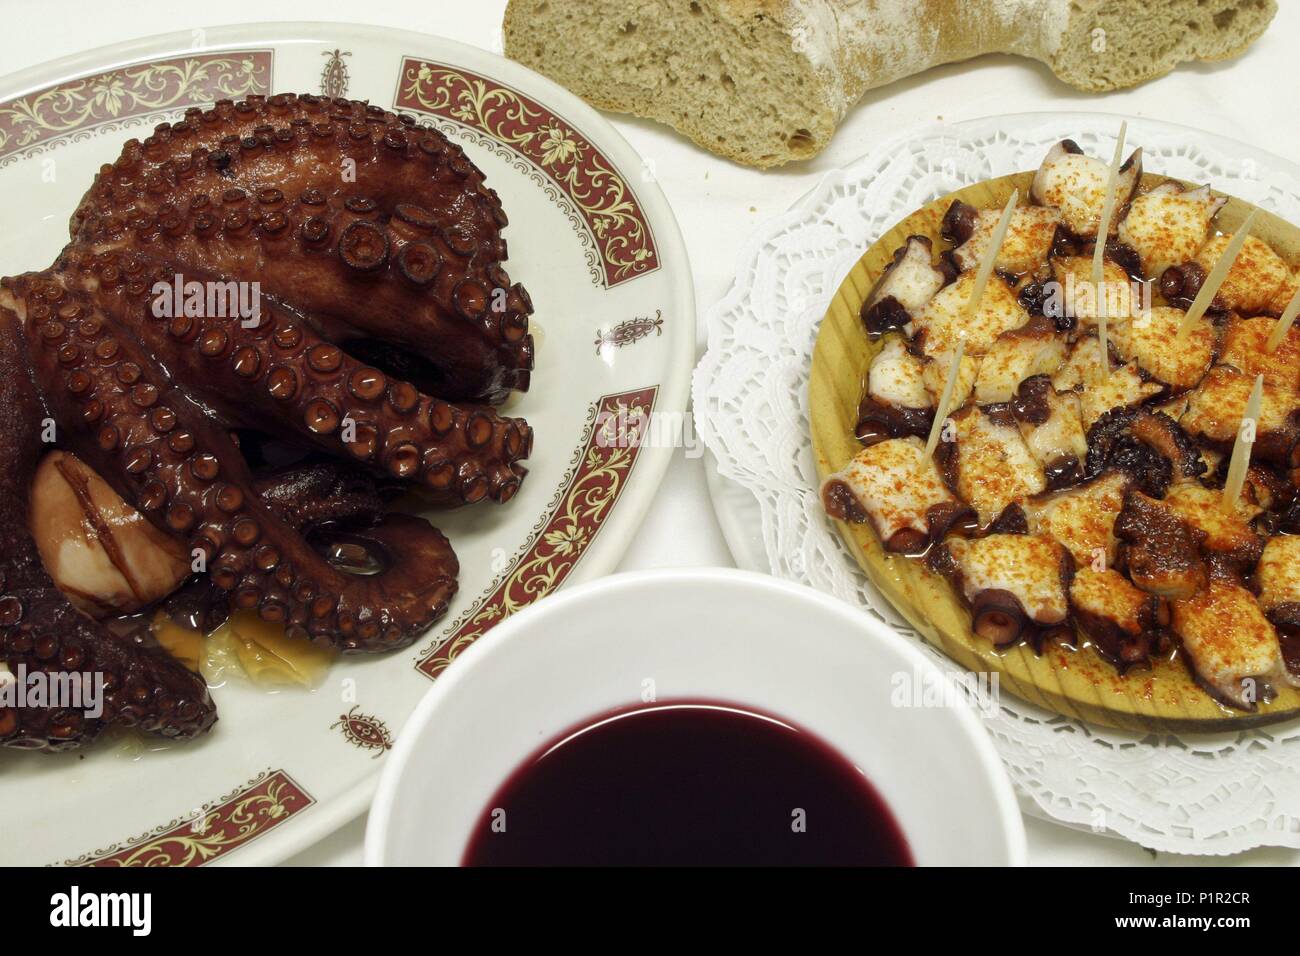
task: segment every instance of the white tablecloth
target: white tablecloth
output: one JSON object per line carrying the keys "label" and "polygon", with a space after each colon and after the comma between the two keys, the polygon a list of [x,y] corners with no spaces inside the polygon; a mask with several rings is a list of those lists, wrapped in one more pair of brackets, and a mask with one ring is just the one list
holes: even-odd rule
{"label": "white tablecloth", "polygon": [[[870,93],[853,112],[827,151],[811,162],[767,173],[749,170],[703,152],[667,128],[641,120],[611,115],[614,124],[653,167],[677,215],[692,261],[700,316],[726,292],[733,275],[734,249],[756,224],[783,211],[828,171],[859,156],[881,137],[919,121],[971,119],[992,114],[1060,109],[1101,111],[1153,117],[1202,128],[1300,160],[1300,127],[1295,120],[1300,74],[1296,70],[1294,42],[1300,35],[1300,2],[1285,0],[1273,26],[1245,56],[1225,63],[1191,66],[1136,89],[1103,96],[1084,95],[1061,84],[1041,64],[1008,56],[992,56],[940,68]],[[369,4],[331,0],[224,0],[219,6],[188,0],[133,0],[129,4],[92,0],[4,0],[7,27],[0,35],[0,74],[87,49],[151,34],[251,21],[324,20],[366,22],[437,34],[500,52],[500,23],[506,0],[392,0]],[[701,459],[676,458],[644,525],[620,566],[622,571],[675,566],[731,565],[732,561],[713,516]],[[1077,866],[1197,862],[1192,858],[1157,856],[1130,844],[1028,820],[1030,859],[1033,863]],[[364,818],[349,825],[291,861],[300,865],[347,865],[360,863]],[[1300,852],[1258,851],[1237,859],[1241,862],[1278,864],[1300,861]]]}

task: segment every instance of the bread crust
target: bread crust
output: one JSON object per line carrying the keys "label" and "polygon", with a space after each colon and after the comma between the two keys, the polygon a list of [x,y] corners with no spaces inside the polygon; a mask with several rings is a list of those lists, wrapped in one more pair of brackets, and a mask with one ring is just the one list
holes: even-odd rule
{"label": "bread crust", "polygon": [[1227,59],[1246,49],[1276,13],[1276,0],[1069,0],[598,0],[510,0],[504,19],[506,51],[513,58],[552,77],[599,108],[641,116],[669,124],[704,148],[744,165],[770,167],[814,156],[828,144],[842,118],[866,91],[936,66],[994,52],[1012,53],[1044,61],[1061,80],[1083,90],[1100,91],[1134,85],[1165,74],[1183,61]]}

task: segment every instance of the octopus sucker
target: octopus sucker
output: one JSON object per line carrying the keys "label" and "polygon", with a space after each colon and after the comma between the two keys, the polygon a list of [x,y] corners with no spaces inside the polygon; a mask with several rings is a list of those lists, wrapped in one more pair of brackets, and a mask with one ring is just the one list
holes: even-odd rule
{"label": "octopus sucker", "polygon": [[[113,512],[151,529],[133,543],[167,551],[171,576],[145,595],[126,566],[132,612],[156,606],[212,625],[232,609],[253,612],[292,636],[349,652],[385,651],[407,646],[448,610],[460,568],[448,538],[422,518],[385,511],[384,503],[405,485],[421,488],[421,500],[438,507],[509,501],[520,490],[534,439],[530,425],[493,407],[531,383],[530,295],[504,271],[506,218],[498,197],[460,148],[432,129],[364,102],[284,94],[221,101],[125,143],[117,161],[104,165],[70,220],[71,241],[49,269],[0,280],[0,365],[7,391],[0,408],[0,662],[9,671],[61,673],[92,665],[107,677],[102,715],[52,707],[0,708],[0,744],[51,749],[73,747],[114,722],[179,739],[211,728],[216,710],[201,679],[150,638],[144,616],[128,620],[121,595],[78,595],[104,622],[77,611],[42,560],[30,514],[37,465],[53,449],[119,499]],[[291,461],[267,452],[274,446],[293,452]]]}
{"label": "octopus sucker", "polygon": [[0,551],[0,656],[10,674],[99,677],[102,681],[102,706],[89,711],[68,707],[0,706],[0,745],[26,749],[67,750],[95,737],[109,723],[121,723],[176,740],[194,737],[209,729],[216,720],[216,711],[203,681],[134,629],[115,635],[107,626],[78,612],[48,576],[28,527],[28,490],[43,450],[36,437],[48,415],[11,312],[0,312],[0,367],[6,371],[6,401],[0,404]]}
{"label": "octopus sucker", "polygon": [[[486,469],[510,465],[522,459],[531,430],[524,420],[500,417],[491,406],[456,405],[425,395],[413,386],[362,363],[271,299],[264,300],[256,327],[232,317],[161,319],[152,315],[149,294],[134,296],[120,289],[90,295],[75,290],[89,285],[71,267],[57,278],[75,285],[67,300],[88,315],[95,306],[104,308],[95,321],[116,329],[116,341],[127,337],[137,342],[187,383],[186,392],[235,426],[255,428],[284,439],[304,441],[331,455],[354,459],[398,478],[422,480],[423,460],[475,460]],[[454,487],[437,496],[437,504],[469,503],[463,488]]]}
{"label": "octopus sucker", "polygon": [[498,199],[460,149],[436,132],[353,100],[322,104],[296,96],[278,109],[259,101],[242,110],[225,100],[206,111],[191,109],[182,122],[157,128],[149,152],[128,141],[121,164],[106,165],[71,220],[73,238],[98,249],[127,250],[164,261],[177,272],[257,277],[265,294],[293,303],[332,339],[375,338],[415,349],[442,369],[442,397],[500,402],[513,389],[527,389],[532,362],[532,342],[526,327],[532,299],[500,268],[508,250],[499,232],[505,220]]}

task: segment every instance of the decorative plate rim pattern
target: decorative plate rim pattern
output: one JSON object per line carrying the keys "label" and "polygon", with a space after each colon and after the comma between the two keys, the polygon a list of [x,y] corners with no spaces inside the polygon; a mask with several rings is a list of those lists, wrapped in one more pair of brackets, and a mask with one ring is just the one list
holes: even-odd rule
{"label": "decorative plate rim pattern", "polygon": [[575,125],[514,88],[465,69],[419,57],[403,57],[393,109],[415,111],[450,121],[486,136],[536,167],[571,203],[599,259],[592,263],[594,277],[609,289],[660,268],[652,229],[631,187],[587,137]]}
{"label": "decorative plate rim pattern", "polygon": [[506,617],[539,600],[562,585],[591,545],[636,463],[641,448],[635,436],[609,427],[620,416],[644,416],[652,413],[659,386],[650,386],[601,397],[591,408],[583,440],[551,504],[525,548],[490,591],[459,618],[452,632],[422,654],[415,666],[424,675],[434,680],[461,652]]}
{"label": "decorative plate rim pattern", "polygon": [[[117,67],[57,83],[0,103],[0,167],[46,150],[69,137],[148,124],[188,106],[206,104],[216,98],[269,92],[273,84],[273,51],[264,49],[205,51]],[[239,68],[210,75],[210,67],[233,65]],[[238,86],[231,83],[242,76]]]}
{"label": "decorative plate rim pattern", "polygon": [[239,849],[317,802],[283,770],[267,770],[241,787],[197,810],[193,815],[176,819],[139,836],[77,858],[63,861],[62,865],[77,867],[115,867],[200,866]]}

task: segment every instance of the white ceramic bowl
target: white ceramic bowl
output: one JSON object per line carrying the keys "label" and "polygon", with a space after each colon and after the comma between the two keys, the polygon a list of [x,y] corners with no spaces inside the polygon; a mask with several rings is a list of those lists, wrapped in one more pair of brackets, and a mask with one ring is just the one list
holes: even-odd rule
{"label": "white ceramic bowl", "polygon": [[366,858],[369,865],[457,865],[481,812],[507,776],[540,747],[575,724],[641,700],[650,680],[658,702],[684,698],[734,702],[784,717],[819,736],[863,770],[892,810],[920,865],[1019,865],[1025,858],[1025,834],[1012,789],[975,708],[949,700],[941,706],[900,706],[899,687],[937,686],[944,676],[928,658],[877,620],[832,597],[767,576],[719,568],[615,575],[563,592],[508,618],[470,648],[441,676],[400,733],[383,774],[367,825]]}

